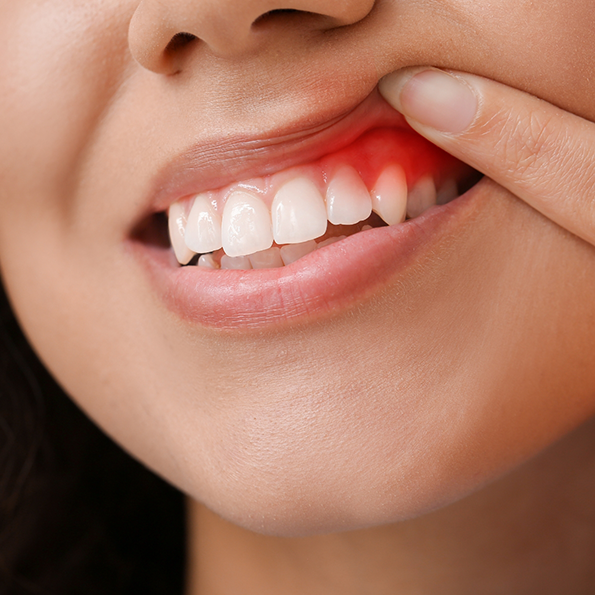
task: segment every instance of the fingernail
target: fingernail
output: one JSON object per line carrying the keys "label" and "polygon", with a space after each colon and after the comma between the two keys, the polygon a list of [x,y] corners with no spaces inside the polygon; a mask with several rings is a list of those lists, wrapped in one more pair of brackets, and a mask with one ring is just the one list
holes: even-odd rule
{"label": "fingernail", "polygon": [[468,128],[474,119],[478,108],[478,103],[476,94],[467,83],[456,77],[439,70],[425,70],[412,76],[408,75],[407,71],[398,71],[387,76],[380,82],[380,90],[382,94],[389,103],[409,119],[414,120],[425,126],[430,127],[442,132],[452,134],[459,134]]}

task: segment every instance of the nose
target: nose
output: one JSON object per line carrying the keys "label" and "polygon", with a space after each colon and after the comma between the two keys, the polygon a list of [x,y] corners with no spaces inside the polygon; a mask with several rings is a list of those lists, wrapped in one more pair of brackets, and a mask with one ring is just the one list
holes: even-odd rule
{"label": "nose", "polygon": [[206,44],[214,54],[228,58],[255,51],[267,42],[267,32],[273,27],[287,27],[293,21],[312,29],[325,30],[351,25],[365,18],[373,7],[375,0],[141,0],[131,20],[129,32],[129,45],[133,56],[140,65],[154,72],[168,74],[181,70],[184,57],[192,46],[198,43]]}

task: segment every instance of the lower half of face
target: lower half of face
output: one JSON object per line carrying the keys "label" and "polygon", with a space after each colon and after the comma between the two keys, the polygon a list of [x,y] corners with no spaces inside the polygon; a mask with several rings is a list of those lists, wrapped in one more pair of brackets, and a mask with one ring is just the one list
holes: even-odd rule
{"label": "lower half of face", "polygon": [[[77,54],[52,64],[57,80],[41,80],[36,61],[28,60],[31,77],[12,72],[8,143],[2,146],[0,253],[2,277],[23,327],[44,362],[75,400],[126,449],[177,486],[225,517],[252,530],[285,535],[300,535],[370,526],[413,517],[463,497],[544,448],[593,414],[595,377],[590,355],[595,352],[595,249],[553,224],[486,177],[458,198],[387,225],[378,223],[303,257],[280,272],[179,267],[171,247],[161,241],[162,220],[151,192],[153,170],[193,146],[193,195],[235,197],[222,187],[262,195],[240,179],[266,180],[311,166],[296,159],[288,165],[277,156],[273,167],[243,148],[282,128],[295,110],[303,122],[354,110],[371,95],[379,77],[403,65],[426,63],[461,68],[530,87],[531,73],[494,33],[489,7],[466,9],[462,2],[445,4],[460,24],[453,30],[423,2],[396,11],[392,3],[377,3],[366,20],[324,41],[337,49],[339,61],[320,45],[296,46],[296,56],[316,66],[297,88],[273,69],[269,54],[222,58],[204,48],[188,58],[188,69],[203,65],[202,77],[170,79],[144,69],[127,59],[125,31],[137,7],[132,1],[126,8],[111,6],[86,36],[105,45],[105,58],[97,59],[84,39]],[[462,26],[476,33],[481,26],[499,52],[481,70],[473,43],[440,49]],[[234,148],[243,151],[242,174],[217,186],[212,161],[228,158]],[[267,74],[270,88],[247,84],[238,96],[240,65],[256,81]],[[42,103],[31,98],[29,84],[46,91]],[[14,24],[27,23],[26,12],[11,8]],[[44,65],[35,44],[23,52]],[[380,49],[365,41],[375,33],[383,43]],[[235,111],[228,111],[226,94],[236,98]],[[393,39],[396,24],[408,37]],[[338,86],[323,91],[325,76]],[[353,87],[338,83],[337,69]],[[583,113],[587,103],[566,106]],[[186,194],[167,199],[182,204]],[[517,43],[512,22],[510,44]],[[278,21],[288,32],[291,21]]]}

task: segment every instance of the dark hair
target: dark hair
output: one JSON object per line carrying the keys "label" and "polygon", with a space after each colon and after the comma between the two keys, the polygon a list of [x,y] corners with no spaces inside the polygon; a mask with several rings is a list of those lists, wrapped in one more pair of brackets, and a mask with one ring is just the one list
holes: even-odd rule
{"label": "dark hair", "polygon": [[114,595],[120,593],[149,595],[182,593],[184,565],[184,511],[182,495],[128,456],[91,423],[68,398],[43,367],[22,334],[0,284],[0,595],[23,595]]}

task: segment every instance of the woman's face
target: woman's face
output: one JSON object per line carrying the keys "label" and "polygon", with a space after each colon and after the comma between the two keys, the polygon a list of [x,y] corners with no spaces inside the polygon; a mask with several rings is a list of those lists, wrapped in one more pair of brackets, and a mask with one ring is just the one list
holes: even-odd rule
{"label": "woman's face", "polygon": [[363,527],[411,517],[458,499],[526,459],[590,416],[595,409],[595,249],[555,225],[486,178],[466,195],[409,223],[361,232],[284,268],[265,271],[215,271],[197,267],[179,269],[171,249],[161,241],[159,213],[183,197],[278,174],[334,154],[356,136],[393,117],[374,90],[381,77],[404,66],[430,65],[476,73],[527,91],[595,121],[595,13],[589,0],[536,2],[513,0],[286,0],[21,0],[0,2],[0,262],[3,281],[30,342],[68,393],[118,442],[165,478],[230,520],[254,530],[289,535]]}

